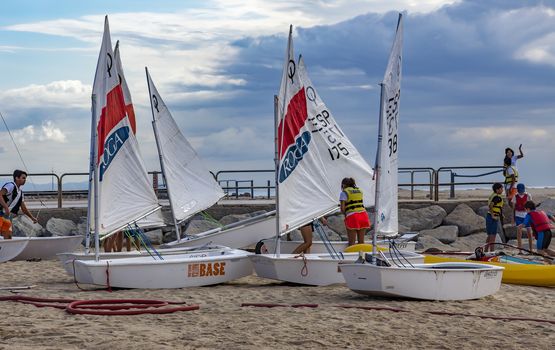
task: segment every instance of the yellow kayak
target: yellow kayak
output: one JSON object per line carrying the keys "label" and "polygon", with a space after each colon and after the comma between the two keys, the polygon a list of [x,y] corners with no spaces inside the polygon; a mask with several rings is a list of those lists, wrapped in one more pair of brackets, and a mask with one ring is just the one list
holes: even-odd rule
{"label": "yellow kayak", "polygon": [[502,282],[505,283],[512,284],[536,286],[555,286],[555,265],[549,265],[529,263],[507,262],[488,262],[469,260],[460,258],[432,255],[425,255],[424,263],[452,262],[465,262],[480,263],[492,265],[501,266],[505,268],[503,272]]}
{"label": "yellow kayak", "polygon": [[[368,244],[364,243],[366,244],[356,244],[345,248],[344,252],[350,253],[361,252],[372,252],[372,244]],[[384,251],[382,252],[388,251],[388,248],[386,248],[378,246],[377,249],[379,251]]]}

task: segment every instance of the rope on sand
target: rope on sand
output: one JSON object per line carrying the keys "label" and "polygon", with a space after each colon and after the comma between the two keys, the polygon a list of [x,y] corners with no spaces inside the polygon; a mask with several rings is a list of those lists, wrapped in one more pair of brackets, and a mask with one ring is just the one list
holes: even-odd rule
{"label": "rope on sand", "polygon": [[[57,298],[46,298],[17,295],[15,296],[8,296],[0,297],[0,301],[11,301],[34,305],[37,307],[51,307],[61,309],[65,309],[67,313],[74,314],[105,315],[127,315],[150,314],[163,314],[184,311],[199,310],[199,305],[184,305],[184,302],[176,302],[142,299],[118,299],[80,300]],[[182,305],[180,306],[167,307],[171,305]]]}
{"label": "rope on sand", "polygon": [[[537,322],[555,324],[555,320],[532,318],[516,316],[504,316],[482,315],[452,312],[440,311],[422,311],[422,312],[435,315],[457,316],[470,317],[508,321],[522,321]],[[378,311],[387,311],[399,313],[412,313],[416,311],[398,308],[379,306],[346,305],[334,305],[333,307],[352,309],[358,309]],[[254,307],[262,307],[266,308],[281,307],[303,307],[316,308],[320,306],[317,304],[292,304],[260,303],[242,303],[240,307],[245,307],[249,306]]]}

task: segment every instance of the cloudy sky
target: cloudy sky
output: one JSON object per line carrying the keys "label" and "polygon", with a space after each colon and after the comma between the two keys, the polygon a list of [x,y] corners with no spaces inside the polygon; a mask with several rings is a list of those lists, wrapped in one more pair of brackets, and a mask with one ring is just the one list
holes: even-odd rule
{"label": "cloudy sky", "polygon": [[[113,43],[119,39],[124,69],[136,107],[139,142],[148,170],[159,169],[151,126],[144,67],[148,66],[154,81],[181,128],[211,169],[272,169],[273,150],[273,95],[278,91],[289,23],[294,25],[295,53],[302,53],[316,88],[348,136],[371,165],[375,157],[379,88],[392,42],[398,11],[405,13],[404,57],[399,150],[401,167],[429,167],[502,164],[504,147],[524,144],[525,158],[518,163],[523,183],[536,186],[555,185],[555,1],[357,0],[266,1],[262,0],[148,1],[140,0],[112,1],[24,0],[3,3],[0,15],[0,108],[31,172],[87,172],[90,128],[90,97],[105,15],[109,15]],[[4,127],[0,125],[0,174],[22,166]]]}

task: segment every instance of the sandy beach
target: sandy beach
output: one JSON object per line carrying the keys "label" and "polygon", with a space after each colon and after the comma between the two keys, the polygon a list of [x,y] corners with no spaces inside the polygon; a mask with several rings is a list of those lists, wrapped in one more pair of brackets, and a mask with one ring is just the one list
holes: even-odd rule
{"label": "sandy beach", "polygon": [[[179,301],[200,305],[200,310],[162,315],[110,316],[70,315],[63,310],[41,307],[6,301],[1,301],[2,315],[0,322],[0,349],[149,349],[214,348],[245,349],[270,348],[312,348],[451,349],[500,348],[509,349],[553,349],[555,345],[555,324],[526,321],[508,321],[459,316],[433,315],[426,312],[437,311],[507,317],[523,317],[555,320],[555,289],[503,284],[498,294],[478,300],[455,302],[432,302],[378,299],[357,295],[342,285],[323,287],[305,287],[276,282],[259,278],[253,275],[230,283],[215,286],[172,290],[150,290],[80,291],[56,260],[33,262],[8,262],[0,265],[1,287],[31,285],[37,286],[20,294],[31,296],[86,299],[145,298]],[[284,304],[307,303],[318,304],[318,308],[267,308],[241,307],[241,303],[280,303]],[[401,308],[410,312],[400,312],[338,308],[339,304]],[[7,291],[0,291],[1,296],[14,295]],[[84,285],[87,290],[96,286]]]}

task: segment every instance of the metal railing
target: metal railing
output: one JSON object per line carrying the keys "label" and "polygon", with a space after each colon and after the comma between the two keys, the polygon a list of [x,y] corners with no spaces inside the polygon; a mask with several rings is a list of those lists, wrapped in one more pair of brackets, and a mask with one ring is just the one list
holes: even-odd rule
{"label": "metal railing", "polygon": [[[439,201],[439,195],[442,187],[449,187],[449,199],[455,198],[456,186],[489,185],[498,181],[471,181],[457,182],[457,178],[482,178],[502,172],[502,166],[463,166],[459,167],[441,167],[436,169],[429,167],[404,167],[398,169],[400,175],[409,175],[409,182],[399,183],[399,188],[410,187],[410,198],[415,200],[415,191],[422,187],[429,193],[426,197],[434,201]],[[247,198],[271,198],[275,188],[273,170],[247,169],[249,170],[222,170],[215,173],[211,172],[215,179],[222,187],[228,198],[241,198],[241,191],[247,194]],[[71,195],[80,196],[86,196],[88,192],[86,181],[83,189],[64,190],[64,183],[69,177],[88,176],[86,172],[80,173],[66,173],[59,175],[52,173],[33,173],[28,175],[34,177],[42,177],[47,176],[52,178],[52,190],[39,190],[33,189],[25,192],[28,197],[47,195],[55,196],[57,200],[57,208],[63,208],[63,198]],[[164,197],[167,192],[160,176],[161,171],[150,171],[153,187],[159,197]],[[272,180],[264,179],[255,180],[252,176],[256,174],[272,174]],[[442,173],[450,175],[448,181],[440,181]],[[11,178],[13,174],[0,174],[2,178]],[[417,181],[416,176],[420,178],[424,175],[425,181]],[[230,175],[242,177],[240,178],[225,178]],[[474,173],[479,169],[481,173]],[[483,170],[488,170],[484,174]]]}

